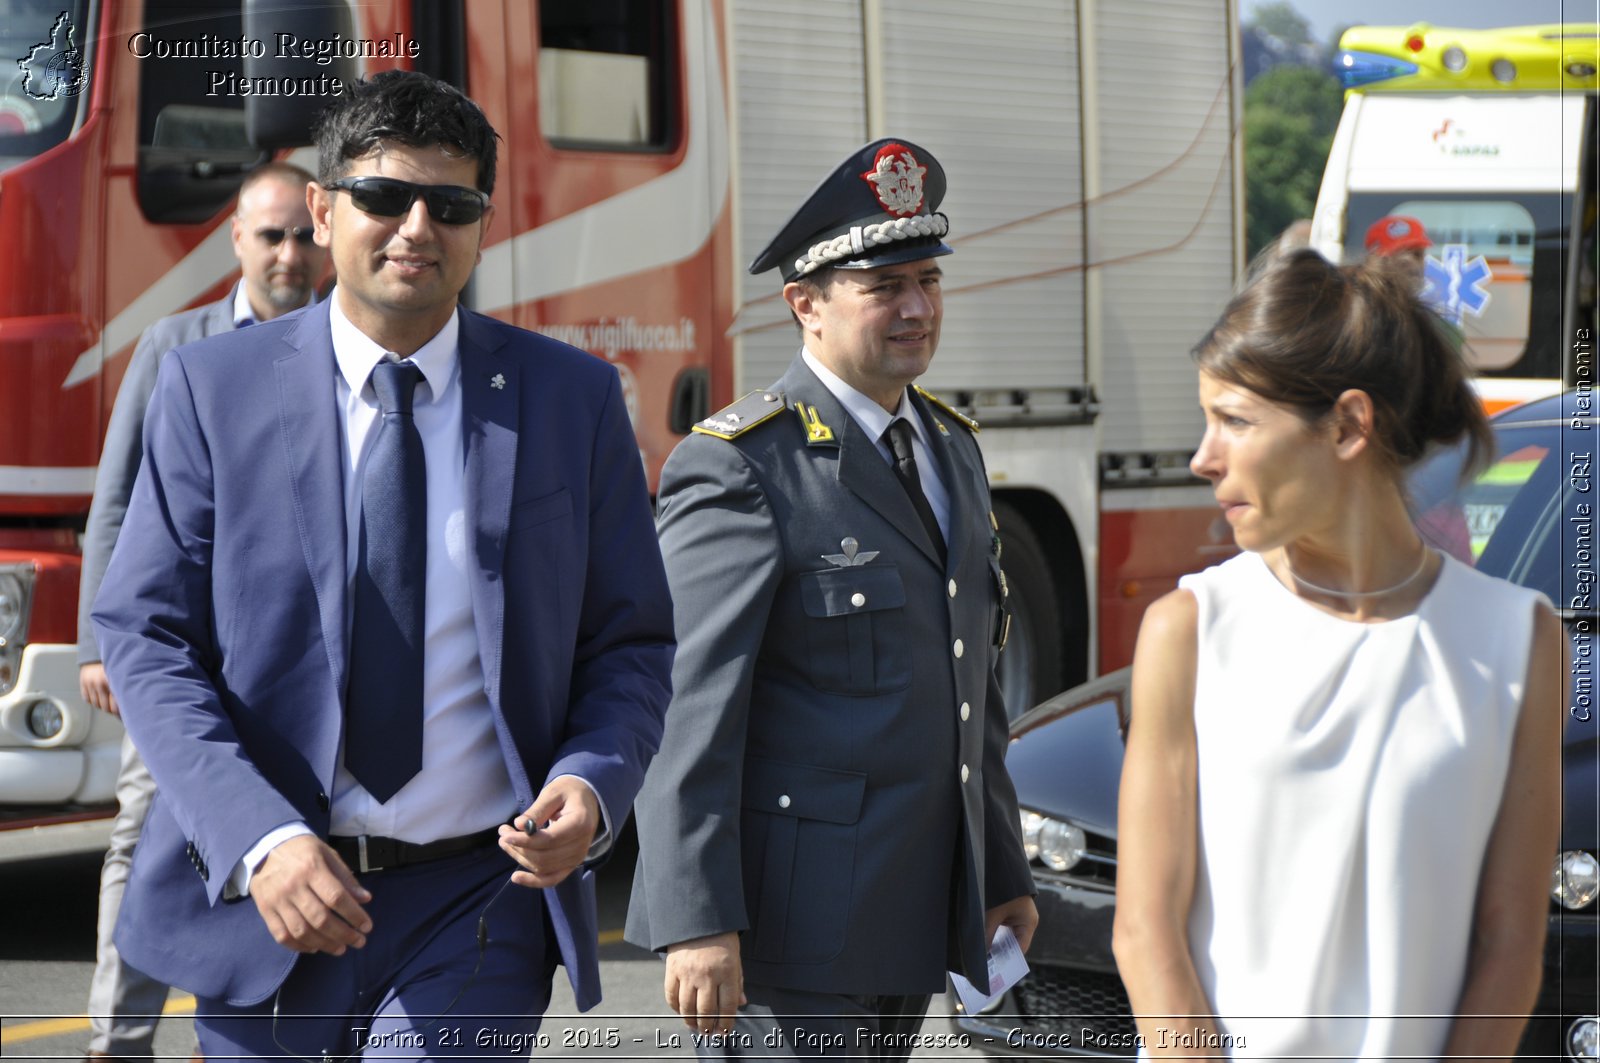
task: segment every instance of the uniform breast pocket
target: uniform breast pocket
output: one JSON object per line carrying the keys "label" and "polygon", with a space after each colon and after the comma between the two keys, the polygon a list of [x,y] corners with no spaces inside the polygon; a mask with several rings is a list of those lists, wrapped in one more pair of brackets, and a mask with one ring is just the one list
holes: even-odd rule
{"label": "uniform breast pocket", "polygon": [[911,681],[911,658],[904,612],[906,592],[896,565],[884,563],[805,573],[800,578],[802,603],[805,610],[810,674],[813,683],[823,691],[848,695],[872,695],[904,690]]}

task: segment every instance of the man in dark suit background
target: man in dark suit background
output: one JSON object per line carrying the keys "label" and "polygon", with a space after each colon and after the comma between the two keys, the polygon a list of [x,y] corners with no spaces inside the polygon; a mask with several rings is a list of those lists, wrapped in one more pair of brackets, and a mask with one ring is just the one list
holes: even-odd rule
{"label": "man in dark suit background", "polygon": [[637,805],[640,851],[627,930],[629,941],[666,953],[665,997],[693,1030],[732,1034],[696,1047],[702,1056],[909,1056],[932,993],[943,988],[947,968],[986,986],[986,947],[1000,924],[1011,926],[1025,949],[1037,920],[1014,792],[1004,768],[1007,722],[992,669],[1005,632],[1004,581],[975,425],[912,385],[934,356],[942,313],[943,172],[930,154],[907,141],[879,140],[851,155],[822,183],[750,267],[753,274],[778,266],[805,346],[781,380],[702,422],[668,459],[660,484],[658,524],[681,638],[666,733]]}
{"label": "man in dark suit background", "polygon": [[308,194],[318,244],[331,250],[339,283],[328,300],[301,313],[174,351],[163,363],[148,417],[144,465],[93,617],[113,689],[158,786],[126,893],[116,942],[129,962],[196,993],[200,1045],[208,1059],[279,1056],[525,1057],[560,961],[584,1010],[600,999],[592,861],[619,829],[659,740],[672,658],[671,611],[639,458],[615,370],[595,357],[458,307],[491,217],[497,137],[478,107],[448,84],[395,70],[349,87],[318,125],[319,181]]}
{"label": "man in dark suit background", "polygon": [[[145,416],[161,359],[174,348],[210,335],[274,318],[308,304],[325,269],[326,251],[315,244],[306,192],[313,176],[288,162],[270,162],[254,170],[242,181],[231,225],[232,246],[242,277],[224,299],[160,319],[143,332],[126,370],[110,419],[84,538],[79,611],[80,693],[96,709],[119,715],[90,621],[90,612],[119,533],[140,464]],[[169,992],[166,985],[123,963],[112,939],[132,855],[156,786],[132,742],[124,736],[116,791],[119,805],[101,875],[96,958],[87,1011],[91,1027],[90,1059],[144,1058],[152,1053],[155,1026]]]}

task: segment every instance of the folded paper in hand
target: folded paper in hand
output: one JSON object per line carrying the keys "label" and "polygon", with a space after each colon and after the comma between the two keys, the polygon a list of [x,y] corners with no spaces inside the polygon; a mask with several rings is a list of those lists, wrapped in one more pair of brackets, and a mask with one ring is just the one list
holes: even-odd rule
{"label": "folded paper in hand", "polygon": [[949,974],[967,1014],[976,1014],[991,1004],[1028,973],[1028,967],[1019,944],[1011,928],[1002,924],[997,930],[988,953],[989,985],[979,988],[955,971]]}

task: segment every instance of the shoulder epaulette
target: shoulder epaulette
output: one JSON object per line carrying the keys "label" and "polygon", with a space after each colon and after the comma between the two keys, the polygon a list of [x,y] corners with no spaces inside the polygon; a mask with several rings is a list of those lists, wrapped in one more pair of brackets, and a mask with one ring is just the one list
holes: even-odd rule
{"label": "shoulder epaulette", "polygon": [[952,417],[963,425],[974,434],[980,433],[980,426],[978,422],[955,409],[932,393],[920,386],[913,385],[917,393],[929,402]]}
{"label": "shoulder epaulette", "polygon": [[785,409],[784,393],[771,389],[752,391],[715,414],[695,424],[692,428],[693,432],[710,435],[724,439],[732,440],[756,426],[774,417]]}

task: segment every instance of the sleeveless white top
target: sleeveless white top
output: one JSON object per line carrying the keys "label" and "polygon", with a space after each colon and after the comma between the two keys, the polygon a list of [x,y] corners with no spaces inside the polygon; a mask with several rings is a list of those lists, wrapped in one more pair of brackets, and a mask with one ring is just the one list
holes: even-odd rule
{"label": "sleeveless white top", "polygon": [[1191,953],[1230,1058],[1435,1056],[1444,1047],[1463,980],[1480,868],[1503,789],[1529,658],[1538,595],[1445,557],[1438,579],[1412,615],[1371,625],[1338,619],[1280,585],[1258,554],[1246,553],[1179,582],[1198,598],[1199,649],[1194,716],[1198,753],[1199,862],[1189,933]]}

